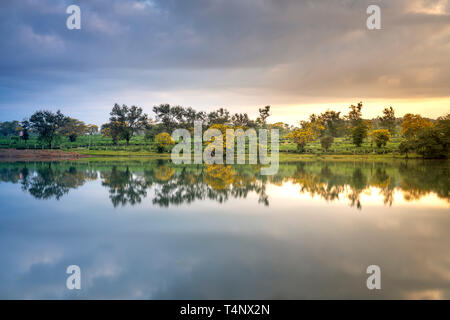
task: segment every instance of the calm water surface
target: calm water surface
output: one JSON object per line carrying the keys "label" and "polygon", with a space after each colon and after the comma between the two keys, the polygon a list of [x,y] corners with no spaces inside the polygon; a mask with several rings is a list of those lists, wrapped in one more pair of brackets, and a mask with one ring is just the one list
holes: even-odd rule
{"label": "calm water surface", "polygon": [[[259,176],[259,168],[248,166],[222,167],[176,166],[166,161],[141,161],[120,162],[93,161],[48,163],[0,163],[0,298],[15,299],[139,298],[150,299],[270,299],[369,298],[450,299],[450,186],[448,162],[400,161],[390,162],[299,162],[282,164],[277,175],[269,177]],[[380,265],[382,274],[382,290],[369,291],[366,286],[366,267],[373,264]],[[70,291],[66,287],[66,267],[73,264],[80,266],[82,273],[82,289]]]}

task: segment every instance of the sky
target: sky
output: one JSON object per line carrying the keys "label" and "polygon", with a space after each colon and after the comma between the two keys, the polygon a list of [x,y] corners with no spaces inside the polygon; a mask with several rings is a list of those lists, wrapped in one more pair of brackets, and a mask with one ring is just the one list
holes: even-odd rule
{"label": "sky", "polygon": [[[380,115],[384,107],[393,106],[398,117],[411,112],[434,118],[450,112],[450,0],[159,0],[1,0],[0,5],[0,121],[22,119],[41,109],[56,110],[89,123],[101,124],[107,121],[109,112],[115,103],[140,106],[153,118],[152,107],[164,103],[187,106],[206,111],[224,107],[233,112],[246,112],[254,118],[259,107],[272,105],[271,122],[282,121],[292,124],[308,118],[310,113],[318,113],[331,109],[347,113],[349,105],[363,101],[363,117],[370,118]],[[81,8],[81,30],[68,30],[66,8],[73,3]],[[367,30],[367,6],[375,4],[381,8],[381,30]]]}

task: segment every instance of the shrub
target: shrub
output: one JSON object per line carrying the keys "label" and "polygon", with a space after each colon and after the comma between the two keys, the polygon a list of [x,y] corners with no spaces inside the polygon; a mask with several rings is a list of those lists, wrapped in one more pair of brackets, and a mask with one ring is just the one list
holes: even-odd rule
{"label": "shrub", "polygon": [[155,142],[157,149],[158,152],[161,153],[168,147],[174,145],[175,143],[171,136],[167,133],[164,132],[159,134],[155,137]]}
{"label": "shrub", "polygon": [[330,147],[334,141],[334,138],[331,136],[325,136],[320,139],[321,148],[327,152]]}

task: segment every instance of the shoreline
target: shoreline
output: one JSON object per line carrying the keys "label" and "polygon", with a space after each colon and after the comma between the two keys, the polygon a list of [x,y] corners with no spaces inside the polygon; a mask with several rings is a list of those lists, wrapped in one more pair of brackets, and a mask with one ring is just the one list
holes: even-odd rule
{"label": "shoreline", "polygon": [[[116,151],[96,151],[80,150],[76,152],[70,151],[41,149],[43,150],[34,150],[28,149],[24,150],[16,149],[0,149],[0,162],[31,161],[69,161],[85,159],[94,160],[105,160],[109,159],[114,160],[141,159],[170,159],[171,153],[140,152]],[[279,163],[298,161],[370,161],[403,160],[422,160],[422,156],[414,155],[407,156],[395,154],[356,154],[352,155],[344,154],[298,154],[287,152],[279,152]],[[436,160],[445,161],[449,159],[424,159],[427,160]]]}
{"label": "shoreline", "polygon": [[[388,153],[384,154],[318,154],[306,153],[302,154],[289,152],[279,152],[279,162],[302,161],[337,161],[342,160],[347,161],[351,160],[358,161],[368,161],[391,160],[423,160],[421,156],[414,154],[409,154],[408,157],[404,155]],[[110,150],[106,151],[100,150],[80,150],[79,154],[89,155],[93,158],[105,159],[106,158],[128,158],[143,159],[148,158],[171,159],[171,152],[160,153],[145,151],[134,151],[116,150],[118,151]],[[424,159],[427,160],[437,160],[435,159]],[[436,159],[439,160],[449,160],[447,159]]]}
{"label": "shoreline", "polygon": [[88,158],[92,156],[88,155],[82,154],[75,152],[71,152],[56,150],[50,150],[46,149],[40,150],[32,150],[28,149],[24,150],[16,149],[0,149],[0,162],[28,161],[48,161],[71,160],[78,160],[82,158]]}

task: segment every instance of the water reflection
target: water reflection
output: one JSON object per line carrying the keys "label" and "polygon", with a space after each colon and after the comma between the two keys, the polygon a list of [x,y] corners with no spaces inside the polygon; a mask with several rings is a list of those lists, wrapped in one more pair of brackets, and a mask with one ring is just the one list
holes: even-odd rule
{"label": "water reflection", "polygon": [[[83,162],[39,163],[0,163],[0,298],[38,299],[77,298],[221,299],[366,298],[450,298],[450,232],[448,163],[444,162],[403,161],[383,162],[301,162],[281,164],[277,176],[259,176],[260,169],[250,166],[177,166],[165,161],[150,161],[105,162],[83,160]],[[82,270],[82,291],[68,291],[65,286],[67,265],[78,264]],[[380,265],[382,272],[382,290],[375,292],[366,289],[366,267],[372,264]]]}
{"label": "water reflection", "polygon": [[146,180],[145,177],[135,176],[133,175],[128,166],[122,170],[116,166],[112,166],[111,171],[104,171],[99,173],[102,179],[102,186],[107,187],[109,191],[109,197],[114,206],[130,204],[133,205],[140,203],[147,195],[147,188],[151,186],[151,182]]}
{"label": "water reflection", "polygon": [[0,163],[0,181],[16,183],[21,183],[22,189],[37,199],[58,199],[89,181],[100,179],[102,186],[108,190],[110,200],[114,207],[140,204],[145,198],[150,198],[152,204],[162,207],[177,206],[207,199],[223,203],[230,199],[247,198],[250,192],[258,195],[258,203],[269,207],[270,199],[266,191],[268,185],[282,186],[290,183],[298,186],[299,194],[306,194],[330,202],[347,199],[350,206],[360,209],[365,205],[361,202],[361,195],[377,189],[379,193],[377,199],[386,206],[392,206],[394,202],[394,190],[400,191],[405,201],[414,201],[432,193],[448,202],[450,185],[448,166],[446,162],[403,161],[399,162],[301,162],[281,164],[278,174],[271,176],[260,176],[258,167],[246,165],[236,166],[217,165],[205,166],[201,165],[179,166],[161,160],[150,162],[103,163],[99,162],[67,163]]}

